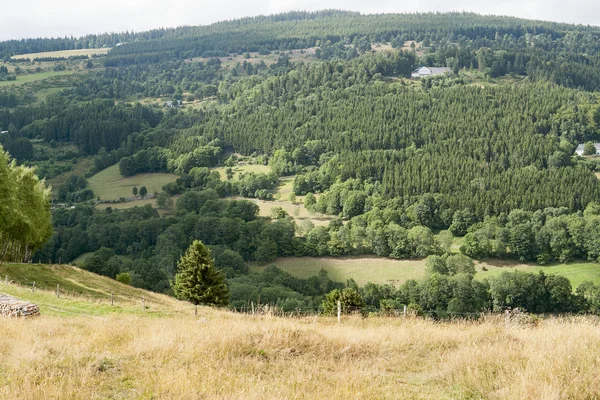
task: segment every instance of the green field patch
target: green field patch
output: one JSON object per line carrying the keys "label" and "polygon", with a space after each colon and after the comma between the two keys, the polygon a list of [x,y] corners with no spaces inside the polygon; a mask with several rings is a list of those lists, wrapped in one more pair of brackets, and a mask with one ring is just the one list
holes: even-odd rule
{"label": "green field patch", "polygon": [[164,173],[148,173],[140,174],[129,177],[121,177],[119,170],[119,165],[116,164],[101,171],[93,176],[88,180],[89,186],[93,191],[95,197],[99,197],[104,200],[113,200],[122,197],[128,197],[133,196],[132,191],[134,187],[140,188],[145,185],[149,193],[159,192],[162,191],[162,187],[168,183],[173,182],[178,178],[176,175]]}
{"label": "green field patch", "polygon": [[318,274],[320,270],[324,269],[332,280],[345,283],[349,279],[354,279],[360,286],[370,282],[381,284],[400,284],[409,279],[418,279],[422,277],[424,272],[424,260],[398,260],[367,256],[363,257],[342,257],[338,258],[328,257],[283,257],[265,265],[251,265],[251,271],[260,272],[270,265],[274,265],[286,272],[301,278],[306,278]]}
{"label": "green field patch", "polygon": [[[593,262],[575,262],[542,266],[535,264],[525,264],[510,260],[487,260],[484,262],[477,263],[477,273],[476,278],[481,279],[489,278],[500,275],[503,272],[511,272],[516,270],[536,273],[541,270],[546,274],[552,274],[568,278],[571,282],[573,290],[583,282],[590,281],[600,285],[600,264]],[[481,269],[485,267],[487,271]]]}
{"label": "green field patch", "polygon": [[[262,265],[256,264],[251,265],[251,270],[258,273],[271,265],[275,265],[284,271],[301,278],[307,278],[317,274],[322,269],[326,270],[332,280],[345,283],[348,279],[353,278],[360,286],[370,282],[381,284],[400,284],[410,279],[419,279],[423,277],[425,272],[425,259],[399,260],[365,256],[363,257],[343,257],[339,258],[327,257],[281,257],[270,263]],[[574,289],[585,281],[591,281],[600,285],[600,264],[592,262],[577,262],[544,266],[533,264],[523,264],[513,260],[488,260],[476,263],[476,279],[481,280],[491,278],[499,275],[503,272],[523,271],[536,273],[541,270],[546,274],[552,274],[569,278]]]}
{"label": "green field patch", "polygon": [[60,76],[71,75],[75,72],[66,70],[68,71],[49,71],[31,74],[16,75],[16,81],[0,81],[0,87],[5,86],[15,85],[19,85],[41,80],[54,77]]}

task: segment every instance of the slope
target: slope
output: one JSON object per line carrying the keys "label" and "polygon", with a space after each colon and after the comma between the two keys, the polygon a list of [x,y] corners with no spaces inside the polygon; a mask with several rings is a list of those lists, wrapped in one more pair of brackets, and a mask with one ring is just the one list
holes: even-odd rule
{"label": "slope", "polygon": [[[0,269],[0,292],[17,298],[35,303],[39,306],[42,314],[61,315],[74,315],[97,316],[116,313],[124,314],[171,315],[192,310],[188,304],[179,301],[171,297],[126,285],[109,278],[92,273],[73,266],[65,265],[25,264],[1,264]],[[60,293],[57,297],[57,287]]]}

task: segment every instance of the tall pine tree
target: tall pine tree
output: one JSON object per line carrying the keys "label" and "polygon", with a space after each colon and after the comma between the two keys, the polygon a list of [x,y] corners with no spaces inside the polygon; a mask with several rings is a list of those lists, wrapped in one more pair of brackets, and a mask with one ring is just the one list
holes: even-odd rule
{"label": "tall pine tree", "polygon": [[178,264],[178,271],[172,284],[172,288],[177,298],[188,301],[197,306],[198,304],[223,306],[227,305],[229,301],[229,290],[226,284],[224,275],[215,268],[213,259],[209,250],[201,241],[195,240],[181,258]]}

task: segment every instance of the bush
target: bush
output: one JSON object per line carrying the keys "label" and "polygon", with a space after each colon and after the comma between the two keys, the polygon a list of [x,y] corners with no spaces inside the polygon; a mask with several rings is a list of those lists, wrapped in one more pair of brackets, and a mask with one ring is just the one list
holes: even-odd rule
{"label": "bush", "polygon": [[130,273],[128,272],[125,272],[117,274],[116,279],[118,282],[128,285],[132,284],[131,283],[132,277]]}

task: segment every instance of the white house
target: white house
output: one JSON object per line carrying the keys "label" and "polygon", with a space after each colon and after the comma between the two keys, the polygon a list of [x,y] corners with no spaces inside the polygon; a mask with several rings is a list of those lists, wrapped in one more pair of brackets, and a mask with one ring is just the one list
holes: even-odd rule
{"label": "white house", "polygon": [[0,134],[6,134],[9,132],[7,131],[0,131]]}
{"label": "white house", "polygon": [[452,70],[451,68],[447,67],[426,67],[424,66],[412,72],[411,77],[414,78],[426,77],[446,74],[451,72]]}
{"label": "white house", "polygon": [[[584,150],[584,144],[579,144],[576,149],[576,151],[575,151],[578,156],[583,156]],[[600,143],[594,143],[594,145],[596,149],[596,155],[599,155],[600,153]]]}

